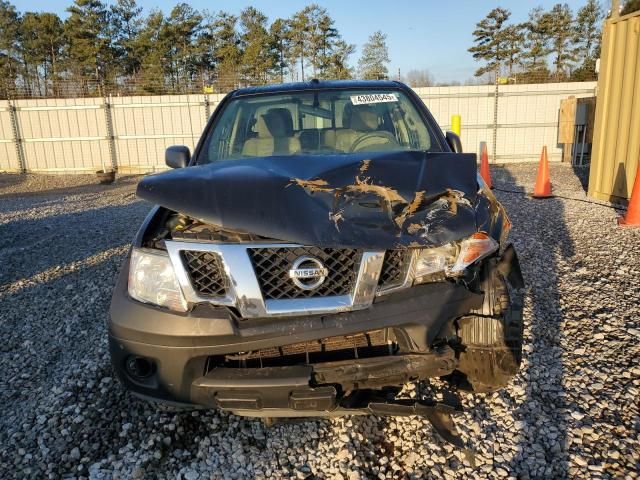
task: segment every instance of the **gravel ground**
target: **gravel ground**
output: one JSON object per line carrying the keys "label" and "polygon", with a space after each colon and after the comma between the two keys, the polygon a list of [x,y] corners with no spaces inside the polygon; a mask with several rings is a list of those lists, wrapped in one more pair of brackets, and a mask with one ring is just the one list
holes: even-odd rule
{"label": "gravel ground", "polygon": [[[475,467],[462,454],[436,438],[428,422],[415,418],[351,417],[264,426],[261,422],[217,412],[164,413],[124,392],[114,377],[110,366],[104,325],[113,284],[130,240],[150,206],[134,198],[135,177],[120,179],[112,186],[93,185],[93,177],[0,176],[0,466],[2,478],[182,478],[187,480],[217,478],[333,478],[354,480],[368,478],[638,478],[640,451],[640,288],[640,230],[615,228],[616,211],[610,207],[561,198],[533,200],[519,193],[495,191],[509,211],[515,228],[511,237],[519,251],[527,284],[525,350],[522,371],[507,389],[498,393],[465,398],[466,413],[456,419],[463,438],[477,451]],[[520,191],[532,189],[536,166],[528,164],[494,169],[494,183],[500,188]],[[577,175],[564,165],[551,166],[555,192],[576,199],[586,199]]]}

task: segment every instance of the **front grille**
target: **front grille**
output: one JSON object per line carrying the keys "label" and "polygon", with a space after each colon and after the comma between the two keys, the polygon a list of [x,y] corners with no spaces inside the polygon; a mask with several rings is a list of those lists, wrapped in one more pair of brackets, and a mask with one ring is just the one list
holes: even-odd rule
{"label": "front grille", "polygon": [[[264,299],[288,299],[345,295],[350,294],[353,290],[356,280],[362,252],[354,249],[336,249],[312,247],[268,247],[248,249],[249,251]],[[292,267],[295,260],[302,256],[313,256],[320,260],[328,270],[328,276],[321,285],[312,290],[304,290],[295,285],[289,276],[289,271]]]}
{"label": "front grille", "polygon": [[385,254],[385,256],[378,283],[381,288],[389,288],[399,286],[403,283],[410,263],[411,253],[409,250],[388,250]]}
{"label": "front grille", "polygon": [[208,297],[223,297],[227,294],[228,286],[228,280],[222,263],[218,255],[210,252],[192,251],[182,251],[185,265],[191,281],[194,288],[200,295]]}
{"label": "front grille", "polygon": [[326,362],[378,357],[392,355],[399,350],[392,330],[377,330],[351,335],[329,337],[312,341],[296,343],[279,347],[267,348],[249,352],[245,352],[209,357],[205,373],[216,367],[245,368],[260,368],[276,366],[303,365],[317,364]]}

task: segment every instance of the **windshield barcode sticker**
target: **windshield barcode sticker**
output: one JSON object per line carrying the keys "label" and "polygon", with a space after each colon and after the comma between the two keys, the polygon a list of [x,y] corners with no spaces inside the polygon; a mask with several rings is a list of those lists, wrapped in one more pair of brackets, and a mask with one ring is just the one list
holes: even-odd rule
{"label": "windshield barcode sticker", "polygon": [[350,96],[351,101],[353,105],[357,105],[378,103],[397,102],[398,100],[395,94],[370,94],[354,95]]}

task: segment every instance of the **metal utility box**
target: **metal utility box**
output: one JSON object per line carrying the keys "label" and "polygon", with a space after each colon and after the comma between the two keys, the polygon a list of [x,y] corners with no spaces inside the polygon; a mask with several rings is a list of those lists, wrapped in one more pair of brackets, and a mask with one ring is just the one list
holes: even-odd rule
{"label": "metal utility box", "polygon": [[605,22],[602,46],[601,62],[597,94],[593,148],[588,191],[589,195],[601,200],[618,202],[629,199],[640,161],[640,10],[621,17],[615,16]]}

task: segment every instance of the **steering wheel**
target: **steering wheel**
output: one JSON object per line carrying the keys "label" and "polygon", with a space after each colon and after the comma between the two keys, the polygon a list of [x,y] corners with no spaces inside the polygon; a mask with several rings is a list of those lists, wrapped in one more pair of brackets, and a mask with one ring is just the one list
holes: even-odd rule
{"label": "steering wheel", "polygon": [[[380,138],[388,141],[384,143],[392,143],[397,145],[397,141],[394,135],[389,132],[385,131],[372,131],[364,134],[354,141],[349,150],[350,152],[354,152],[359,151],[359,147],[366,141],[373,138]],[[372,146],[377,145],[375,142]]]}

